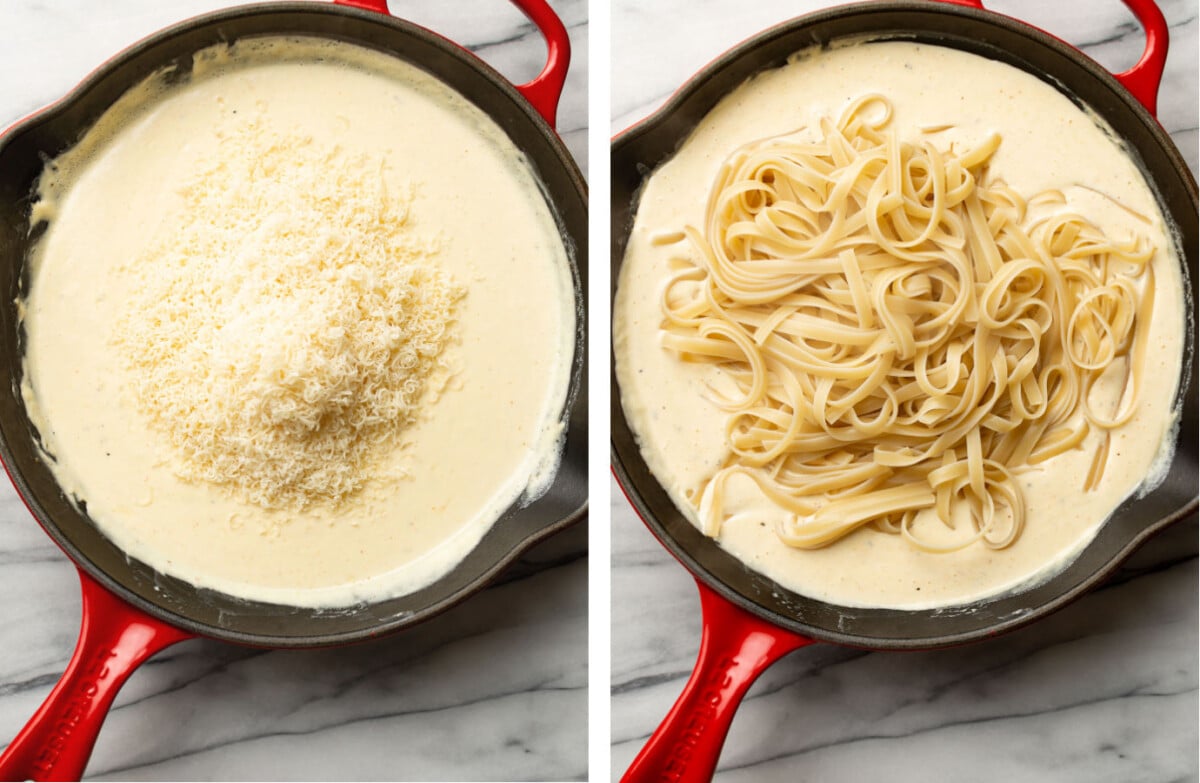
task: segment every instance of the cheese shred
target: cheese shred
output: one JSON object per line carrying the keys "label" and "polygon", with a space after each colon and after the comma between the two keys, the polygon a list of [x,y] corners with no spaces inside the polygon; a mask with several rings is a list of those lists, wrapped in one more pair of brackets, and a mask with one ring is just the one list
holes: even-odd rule
{"label": "cheese shred", "polygon": [[121,273],[132,275],[138,293],[112,336],[130,372],[130,390],[138,408],[174,448],[173,470],[183,479],[222,485],[246,501],[265,507],[299,509],[318,501],[338,503],[377,474],[379,459],[439,393],[454,371],[442,352],[455,337],[455,314],[466,290],[436,264],[437,241],[416,234],[409,213],[413,194],[389,191],[383,158],[319,146],[310,137],[273,132],[259,118],[222,130],[215,154],[204,158],[182,192],[182,209],[156,232],[146,252],[124,266]]}

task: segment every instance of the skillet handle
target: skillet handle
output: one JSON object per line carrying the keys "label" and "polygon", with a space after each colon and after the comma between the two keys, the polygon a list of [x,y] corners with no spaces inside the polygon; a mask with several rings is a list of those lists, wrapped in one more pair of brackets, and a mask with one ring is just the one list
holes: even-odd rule
{"label": "skillet handle", "polygon": [[1164,70],[1169,44],[1168,26],[1162,11],[1153,0],[1122,0],[1133,13],[1145,31],[1147,42],[1141,58],[1130,69],[1113,75],[1147,110],[1151,115],[1157,117],[1157,98]]}
{"label": "skillet handle", "polygon": [[0,756],[0,781],[80,780],[104,720],[118,691],[136,667],[157,651],[193,636],[162,622],[121,601],[80,570],[83,609],[79,641],[64,674],[40,708]]}
{"label": "skillet handle", "polygon": [[711,780],[728,731],[740,701],[755,679],[769,666],[784,655],[815,641],[775,626],[734,605],[697,580],[701,600],[703,623],[699,655],[692,675],[671,710],[623,776],[622,783],[644,783],[668,779],[682,783],[703,783]]}
{"label": "skillet handle", "polygon": [[[1122,0],[1136,18],[1146,34],[1146,44],[1142,55],[1136,64],[1124,72],[1113,74],[1114,78],[1153,116],[1157,117],[1157,97],[1163,74],[1169,45],[1168,25],[1162,12],[1154,0]],[[982,0],[939,0],[944,3],[964,6],[985,10]]]}
{"label": "skillet handle", "polygon": [[538,28],[547,42],[547,59],[542,71],[531,81],[516,87],[552,128],[557,128],[557,111],[570,61],[570,45],[568,33],[562,21],[545,0],[512,0]]}
{"label": "skillet handle", "polygon": [[[546,0],[511,0],[538,28],[547,43],[547,59],[543,70],[532,81],[515,87],[552,128],[556,128],[556,115],[570,61],[570,40],[565,26]],[[334,0],[335,4],[353,7],[377,12],[385,15],[389,14],[387,0]]]}

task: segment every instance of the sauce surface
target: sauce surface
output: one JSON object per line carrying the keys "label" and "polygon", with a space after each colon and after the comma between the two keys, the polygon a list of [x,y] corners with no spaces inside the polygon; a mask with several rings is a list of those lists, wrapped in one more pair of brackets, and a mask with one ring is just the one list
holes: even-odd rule
{"label": "sauce surface", "polygon": [[[1015,544],[997,551],[978,544],[946,555],[920,551],[898,536],[863,528],[823,549],[799,550],[784,545],[774,531],[783,514],[746,479],[736,476],[728,483],[727,518],[717,541],[746,564],[791,590],[836,604],[913,609],[962,604],[1037,583],[1071,562],[1118,504],[1141,485],[1157,483],[1169,458],[1174,399],[1182,353],[1183,288],[1172,237],[1147,184],[1132,160],[1095,120],[1052,87],[1012,67],[957,50],[905,42],[864,43],[804,54],[783,68],[759,74],[724,98],[700,123],[676,155],[661,166],[644,185],[619,278],[613,313],[616,370],[624,412],[649,467],[687,518],[697,525],[698,488],[729,456],[724,433],[725,414],[703,398],[708,385],[723,385],[718,368],[681,362],[659,344],[660,296],[674,248],[652,243],[654,236],[702,224],[708,192],[722,162],[739,145],[839,116],[848,102],[867,93],[881,93],[895,106],[892,125],[901,139],[918,137],[922,128],[952,125],[934,136],[939,147],[975,144],[992,131],[1004,138],[992,161],[991,172],[1028,198],[1047,189],[1062,189],[1068,205],[1117,238],[1139,230],[1158,248],[1152,263],[1156,285],[1150,335],[1142,395],[1134,419],[1115,432],[1102,484],[1088,494],[1081,489],[1100,435],[1093,431],[1080,447],[1018,476],[1027,504],[1027,525]],[[954,536],[931,514],[922,514],[914,526],[927,541],[948,543]],[[1110,383],[1096,390],[1115,405],[1121,389]],[[1147,224],[1112,202],[1110,197],[1150,220]]]}
{"label": "sauce surface", "polygon": [[[28,337],[23,394],[64,489],[86,505],[88,515],[121,549],[161,571],[235,596],[297,606],[339,606],[413,592],[453,569],[511,504],[544,491],[557,468],[576,324],[572,276],[556,223],[523,156],[493,121],[442,82],[395,58],[340,43],[270,39],[204,51],[182,85],[153,78],[124,96],[77,145],[46,170],[33,217],[50,223],[31,258],[31,289],[21,304]],[[301,132],[324,144],[386,156],[386,187],[412,190],[410,221],[418,232],[437,239],[436,259],[467,291],[454,326],[459,338],[445,352],[458,371],[384,461],[383,474],[337,506],[309,505],[301,513],[249,505],[211,484],[182,482],[173,471],[170,445],[137,412],[111,334],[131,291],[121,269],[183,202],[178,190],[198,161],[216,149],[218,129],[234,115],[257,115],[281,132]]]}

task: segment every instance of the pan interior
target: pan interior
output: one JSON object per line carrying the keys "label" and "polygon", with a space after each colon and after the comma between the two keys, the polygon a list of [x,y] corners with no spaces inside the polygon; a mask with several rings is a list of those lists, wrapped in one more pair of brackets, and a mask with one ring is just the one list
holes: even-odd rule
{"label": "pan interior", "polygon": [[[564,147],[537,114],[503,78],[454,45],[413,25],[372,13],[310,4],[275,4],[221,12],[189,21],[149,38],[112,60],[61,102],[10,131],[0,143],[0,281],[6,296],[0,310],[0,348],[11,393],[0,399],[0,452],[16,486],[41,524],[72,559],[104,585],[138,607],[187,630],[236,642],[277,646],[306,646],[354,641],[408,625],[438,613],[478,589],[530,545],[581,518],[586,504],[586,412],[583,302],[586,297],[586,203],[582,179]],[[306,609],[238,599],[158,573],[117,549],[63,493],[42,458],[19,392],[23,335],[19,334],[16,300],[28,282],[24,261],[42,229],[29,226],[31,194],[44,162],[67,150],[122,93],[165,65],[186,74],[197,50],[246,38],[282,35],[316,36],[376,49],[432,73],[491,116],[527,158],[554,216],[572,262],[577,318],[570,391],[564,416],[567,435],[561,466],[549,490],[531,505],[509,507],[465,560],[443,578],[416,592],[388,600],[333,609]]]}
{"label": "pan interior", "polygon": [[[1190,303],[1195,301],[1197,224],[1195,182],[1158,124],[1091,61],[1050,37],[1010,20],[973,10],[904,2],[846,7],[811,15],[772,29],[727,53],[681,90],[658,114],[617,138],[612,150],[612,276],[609,287],[612,295],[644,176],[672,155],[694,127],[727,93],[761,70],[782,66],[790,55],[805,48],[854,39],[908,40],[955,48],[1009,64],[1048,82],[1077,103],[1097,112],[1122,137],[1154,189],[1163,212],[1175,221]],[[961,643],[1020,625],[1055,609],[1097,583],[1148,535],[1196,509],[1196,441],[1184,435],[1196,428],[1195,328],[1189,321],[1183,372],[1176,399],[1181,411],[1174,462],[1165,481],[1151,493],[1125,501],[1077,560],[1057,576],[1030,590],[959,607],[918,611],[848,608],[813,600],[788,590],[749,568],[705,537],[681,515],[646,467],[624,416],[614,376],[612,380],[613,466],[635,507],[659,539],[695,574],[724,597],[781,626],[818,638],[859,646],[921,648]]]}

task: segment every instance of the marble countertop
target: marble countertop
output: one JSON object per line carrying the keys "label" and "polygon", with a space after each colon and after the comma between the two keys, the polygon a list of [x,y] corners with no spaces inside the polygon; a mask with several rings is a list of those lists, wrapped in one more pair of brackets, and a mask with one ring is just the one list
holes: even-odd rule
{"label": "marble countertop", "polygon": [[[1139,551],[1109,583],[1068,608],[1022,630],[984,643],[934,652],[878,653],[817,644],[794,652],[765,672],[742,703],[722,754],[716,781],[944,781],[1172,781],[1197,779],[1197,526],[1194,518],[1170,528]],[[612,492],[612,776],[621,775],[681,691],[694,663],[700,636],[700,610],[693,579],[649,534],[614,484]],[[612,4],[612,133],[618,132],[655,110],[682,82],[724,50],[768,26],[831,3],[808,0],[761,0],[757,3],[615,0]],[[1048,3],[1037,0],[995,0],[987,6],[1038,25],[1079,46],[1103,64],[1118,71],[1134,63],[1144,45],[1140,30],[1120,3]],[[1160,100],[1160,117],[1195,174],[1197,166],[1197,10],[1195,0],[1159,0],[1171,27],[1171,49]]]}
{"label": "marble countertop", "polygon": [[[184,642],[152,658],[125,685],[99,738],[87,775],[89,779],[492,780],[582,779],[587,775],[587,523],[581,524],[533,549],[495,585],[443,615],[391,638],[347,648],[312,651],[262,651],[203,640]],[[0,746],[9,741],[38,707],[66,665],[78,631],[79,597],[74,568],[38,527],[6,481],[0,483],[0,692]],[[5,2],[0,7],[0,128],[63,95],[95,66],[141,37],[194,14],[234,4],[228,0],[148,0]],[[499,0],[451,4],[392,0],[392,11],[468,45],[508,77],[523,82],[539,72],[545,47],[519,11]],[[574,57],[560,112],[560,130],[576,159],[585,163],[587,124],[587,3],[583,0],[553,1],[570,31]]]}

